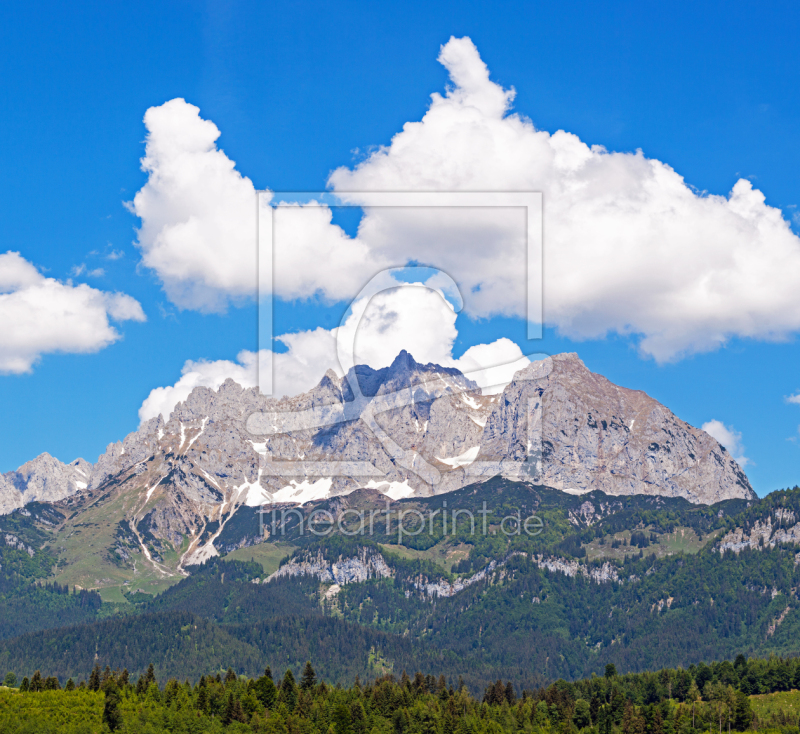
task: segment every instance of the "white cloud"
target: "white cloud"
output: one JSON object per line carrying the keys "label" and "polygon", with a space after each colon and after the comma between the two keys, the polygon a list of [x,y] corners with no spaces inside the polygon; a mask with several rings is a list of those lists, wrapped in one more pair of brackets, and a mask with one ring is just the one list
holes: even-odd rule
{"label": "white cloud", "polygon": [[[406,123],[387,146],[379,148],[353,169],[339,168],[327,183],[346,203],[359,204],[352,191],[483,191],[487,206],[503,201],[497,191],[540,191],[544,193],[544,301],[546,321],[571,338],[601,338],[612,331],[638,339],[642,353],[662,362],[718,348],[731,338],[783,339],[800,330],[800,241],[778,209],[766,205],[763,194],[742,178],[727,196],[700,194],[666,163],[636,153],[617,153],[587,144],[563,129],[551,134],[510,110],[515,93],[493,82],[471,39],[450,39],[438,56],[452,80],[445,94],[434,94],[423,120]],[[413,261],[431,264],[452,275],[465,295],[465,311],[476,318],[502,314],[525,317],[525,252],[521,210],[386,207],[367,210],[354,240],[330,222],[330,210],[302,207],[281,212],[275,223],[280,245],[275,256],[276,294],[289,299],[319,294],[332,299],[351,299],[376,270]],[[150,178],[132,204],[142,223],[139,240],[145,265],[156,270],[170,298],[182,308],[221,309],[229,299],[252,294],[254,286],[254,186],[215,145],[219,130],[181,99],[147,111],[148,143],[143,165]]]}
{"label": "white cloud", "polygon": [[[432,362],[447,367],[455,367],[465,372],[489,393],[496,392],[511,380],[513,373],[530,363],[517,345],[507,339],[499,339],[493,343],[473,346],[459,359],[452,357],[452,349],[458,334],[455,325],[456,313],[440,293],[420,284],[407,284],[355,302],[349,315],[341,326],[328,331],[321,328],[277,337],[288,349],[283,353],[262,352],[263,359],[273,358],[274,395],[296,395],[316,385],[329,368],[342,375],[348,366],[340,364],[337,354],[337,341],[346,346],[343,352],[348,353],[355,342],[355,364],[367,364],[376,369],[388,366],[402,349],[406,349],[420,363]],[[185,399],[194,387],[202,385],[216,389],[229,377],[245,387],[257,385],[258,354],[242,351],[236,361],[188,361],[183,368],[181,379],[173,386],[154,389],[139,410],[140,420],[145,421],[161,413],[166,418],[177,403]]]}
{"label": "white cloud", "polygon": [[0,323],[4,324],[0,332],[0,373],[28,373],[42,354],[55,352],[76,353],[96,352],[118,340],[121,334],[109,324],[109,319],[120,321],[130,320],[145,321],[145,316],[139,303],[126,294],[104,292],[84,284],[76,285],[45,277],[17,252],[0,253]]}
{"label": "white cloud", "polygon": [[143,120],[148,131],[145,156],[142,160],[142,169],[148,173],[148,180],[129,207],[143,221],[137,237],[144,265],[156,271],[170,299],[180,307],[211,311],[224,309],[229,298],[251,297],[256,287],[256,241],[255,237],[256,205],[252,182],[236,171],[233,163],[214,143],[221,133],[212,122],[201,119],[198,108],[178,98],[161,106],[148,109]]}
{"label": "white cloud", "polygon": [[[142,220],[137,242],[144,265],[156,271],[170,300],[181,308],[209,311],[224,311],[231,300],[235,302],[254,296],[257,283],[257,229],[256,190],[251,180],[235,170],[235,165],[215,143],[221,132],[213,123],[200,117],[200,109],[179,98],[148,110],[144,119],[147,130],[146,154],[141,164],[149,179],[128,207]],[[287,299],[303,298],[317,294],[335,300],[351,298],[372,275],[388,265],[388,260],[374,258],[365,243],[348,238],[341,228],[331,223],[332,212],[326,207],[296,205],[280,209],[275,219],[276,250],[274,260],[276,294]]]}
{"label": "white cloud", "polygon": [[[615,153],[586,145],[576,136],[561,130],[552,134],[536,129],[530,121],[506,111],[514,95],[490,81],[477,51],[470,39],[451,39],[439,55],[454,84],[444,97],[436,94],[422,122],[406,124],[387,147],[380,149],[353,170],[339,169],[329,179],[335,190],[531,190],[544,192],[545,271],[544,296],[546,320],[573,338],[599,338],[610,331],[641,336],[641,351],[661,361],[718,347],[732,336],[780,339],[800,328],[800,299],[796,287],[800,273],[800,243],[779,210],[765,205],[764,196],[745,180],[738,181],[729,197],[697,195],[669,165],[637,153]],[[523,315],[521,297],[522,251],[512,239],[499,237],[491,254],[506,266],[501,279],[498,271],[468,257],[459,258],[456,247],[435,254],[447,258],[446,269],[462,287],[489,289],[493,295],[477,309],[480,316],[495,310]],[[369,213],[383,222],[384,239],[375,239],[376,248],[392,248],[394,210]],[[424,260],[430,238],[406,239],[407,257]]]}
{"label": "white cloud", "polygon": [[788,396],[785,398],[786,402],[794,404],[800,404],[800,393],[797,394]]}
{"label": "white cloud", "polygon": [[743,468],[752,462],[744,455],[745,448],[742,442],[742,436],[740,432],[735,431],[733,427],[724,425],[721,421],[714,419],[703,424],[702,429],[722,444],[742,468]]}
{"label": "white cloud", "polygon": [[79,277],[85,274],[87,277],[101,277],[105,275],[104,269],[102,268],[89,269],[84,262],[79,265],[73,266],[70,273],[73,277]]}

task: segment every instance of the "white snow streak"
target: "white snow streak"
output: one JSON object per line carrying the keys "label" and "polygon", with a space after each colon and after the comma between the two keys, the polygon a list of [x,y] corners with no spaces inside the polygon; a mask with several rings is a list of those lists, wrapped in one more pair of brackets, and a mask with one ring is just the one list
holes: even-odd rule
{"label": "white snow streak", "polygon": [[444,458],[436,457],[437,460],[454,468],[468,465],[474,462],[480,450],[480,446],[474,446],[459,456],[448,458]]}
{"label": "white snow streak", "polygon": [[206,417],[201,420],[202,421],[200,430],[196,436],[191,439],[188,446],[186,450],[188,451],[196,440],[201,436],[210,418]]}
{"label": "white snow streak", "polygon": [[403,482],[377,482],[371,479],[365,488],[376,489],[391,499],[396,500],[402,499],[414,495],[414,489],[410,487],[407,480]]}
{"label": "white snow streak", "polygon": [[291,480],[290,485],[282,488],[275,493],[272,498],[273,502],[295,502],[300,504],[304,504],[310,501],[328,498],[333,481],[333,478],[322,478],[314,482],[304,480],[298,483],[296,480]]}

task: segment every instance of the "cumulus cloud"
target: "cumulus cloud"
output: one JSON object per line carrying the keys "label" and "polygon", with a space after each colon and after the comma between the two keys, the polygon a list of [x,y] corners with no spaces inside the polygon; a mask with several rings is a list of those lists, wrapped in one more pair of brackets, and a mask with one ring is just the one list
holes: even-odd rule
{"label": "cumulus cloud", "polygon": [[742,434],[734,430],[733,426],[727,426],[718,420],[714,419],[703,424],[702,429],[722,444],[742,468],[743,468],[752,462],[744,455],[745,448],[742,442]]}
{"label": "cumulus cloud", "polygon": [[145,316],[139,303],[127,294],[100,291],[85,284],[73,285],[70,281],[64,282],[45,277],[29,262],[18,253],[10,251],[0,255],[0,321],[3,325],[0,335],[0,373],[28,373],[43,354],[56,352],[73,353],[94,353],[116,341],[122,336],[108,321],[145,321]]}
{"label": "cumulus cloud", "polygon": [[[440,292],[418,283],[400,286],[356,301],[342,326],[329,330],[319,328],[278,337],[288,350],[278,353],[265,351],[259,356],[273,361],[273,394],[290,396],[314,387],[329,368],[343,376],[349,366],[340,362],[338,354],[351,355],[355,364],[367,364],[376,369],[388,366],[402,349],[406,349],[420,363],[432,362],[447,367],[456,367],[478,383],[487,394],[500,391],[516,373],[531,361],[521,353],[519,346],[507,339],[471,347],[457,360],[451,353],[458,334],[455,324],[457,314]],[[139,410],[140,420],[145,421],[160,414],[167,418],[176,404],[186,398],[194,387],[202,385],[216,389],[229,377],[245,387],[258,385],[258,354],[243,350],[235,361],[187,361],[180,379],[174,386],[155,388]]]}
{"label": "cumulus cloud", "polygon": [[[406,123],[387,145],[377,149],[355,167],[335,170],[327,183],[344,203],[359,205],[358,192],[481,191],[485,208],[368,207],[354,239],[331,223],[330,209],[299,206],[276,217],[275,283],[277,296],[300,299],[317,293],[334,300],[352,298],[376,270],[413,261],[434,265],[451,274],[465,295],[465,311],[476,318],[499,314],[526,317],[524,211],[498,208],[504,191],[541,191],[544,195],[544,320],[572,339],[601,338],[613,332],[635,338],[643,354],[662,362],[718,348],[731,338],[784,339],[800,330],[800,241],[783,217],[748,180],[740,179],[727,196],[696,192],[670,165],[637,152],[615,152],[587,144],[568,131],[545,132],[511,109],[516,92],[495,83],[470,38],[452,39],[441,48],[439,60],[449,72],[451,83],[444,94],[434,94],[422,120]],[[147,111],[148,143],[143,165],[150,178],[131,206],[142,219],[139,242],[145,264],[158,272],[171,299],[184,308],[214,309],[253,290],[254,186],[216,146],[219,129],[181,99]]]}
{"label": "cumulus cloud", "polygon": [[[532,190],[544,192],[544,300],[546,321],[573,338],[599,338],[611,331],[639,336],[642,351],[662,362],[687,353],[714,349],[732,337],[783,338],[800,328],[800,303],[795,285],[800,275],[800,242],[778,210],[764,204],[764,196],[745,180],[738,181],[728,197],[697,194],[668,164],[634,153],[615,153],[598,146],[590,147],[572,133],[538,131],[531,121],[507,111],[514,94],[491,81],[476,48],[469,39],[450,39],[438,58],[449,69],[453,86],[445,96],[435,95],[423,121],[406,124],[393,140],[354,169],[338,169],[329,179],[336,190]],[[461,286],[493,286],[497,274],[451,252],[445,268]],[[523,252],[511,238],[498,238],[491,254],[508,265],[503,277],[512,283],[521,280]],[[523,314],[518,285],[481,304],[480,316],[495,311]],[[409,257],[424,260],[428,240],[405,240]],[[377,248],[392,248],[392,226],[387,223],[380,228],[385,238],[374,242]],[[396,211],[369,212],[374,219],[388,220],[398,216]]]}
{"label": "cumulus cloud", "polygon": [[[215,144],[221,132],[213,122],[201,118],[199,108],[179,98],[149,109],[143,118],[147,129],[146,152],[141,164],[149,179],[128,206],[141,220],[137,242],[144,264],[158,275],[170,300],[181,308],[210,312],[225,310],[231,301],[240,302],[255,295],[257,284],[257,224],[256,189],[251,180],[238,172],[233,161]],[[317,294],[334,301],[352,297],[375,272],[384,268],[389,261],[373,257],[366,244],[348,237],[332,220],[331,209],[313,204],[285,206],[275,216],[275,240],[281,244],[274,252],[275,294],[288,299],[303,298]],[[265,193],[262,203],[270,200],[271,194]]]}
{"label": "cumulus cloud", "polygon": [[256,285],[256,202],[252,182],[235,170],[234,163],[215,145],[221,131],[211,122],[200,118],[198,108],[179,98],[160,106],[148,109],[144,118],[147,134],[145,156],[142,160],[142,168],[148,175],[147,183],[135,196],[130,208],[141,220],[137,244],[141,251],[143,264],[157,273],[170,299],[180,307],[209,311],[224,309],[229,299],[253,296]]}
{"label": "cumulus cloud", "polygon": [[786,402],[794,404],[800,404],[800,393],[788,396],[785,398]]}

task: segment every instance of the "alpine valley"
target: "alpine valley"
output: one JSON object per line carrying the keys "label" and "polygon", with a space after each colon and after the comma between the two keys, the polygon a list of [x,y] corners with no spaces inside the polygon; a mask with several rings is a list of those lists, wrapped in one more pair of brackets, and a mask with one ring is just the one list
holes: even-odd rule
{"label": "alpine valley", "polygon": [[45,454],[0,477],[0,669],[46,671],[60,677],[86,677],[97,662],[143,673],[152,662],[159,676],[193,677],[221,667],[256,676],[267,665],[297,668],[309,658],[328,681],[417,669],[458,677],[477,691],[501,673],[525,686],[600,672],[610,663],[627,672],[746,655],[795,652],[800,625],[800,489],[778,491],[758,500],[740,466],[715,439],[681,420],[645,393],[620,387],[587,369],[576,354],[564,354],[529,364],[501,392],[487,394],[459,371],[421,363],[403,351],[388,368],[355,367],[342,378],[331,371],[308,393],[276,400],[227,380],[217,391],[198,387],[167,417],[153,418],[90,464],[81,458],[66,465]]}

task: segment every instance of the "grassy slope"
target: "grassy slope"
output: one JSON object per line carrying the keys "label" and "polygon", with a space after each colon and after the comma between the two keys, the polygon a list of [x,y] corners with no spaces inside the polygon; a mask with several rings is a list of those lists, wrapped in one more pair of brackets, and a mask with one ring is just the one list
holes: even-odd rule
{"label": "grassy slope", "polygon": [[[719,535],[720,531],[716,531],[704,536],[700,539],[694,529],[687,527],[677,527],[673,533],[659,534],[657,543],[653,543],[644,550],[647,555],[654,553],[658,558],[679,553],[695,554]],[[612,541],[616,539],[630,543],[631,531],[625,531],[605,537],[605,545],[600,545],[599,540],[595,540],[585,545],[588,560],[605,559],[611,560],[616,559],[622,560],[625,556],[638,554],[640,549],[634,546],[623,545],[616,549],[611,547]],[[646,532],[650,535],[651,529],[647,527]]]}
{"label": "grassy slope", "polygon": [[287,543],[279,542],[271,543],[267,542],[258,545],[241,548],[234,551],[224,556],[225,560],[255,561],[263,567],[265,576],[272,574],[278,569],[281,560],[292,553],[297,547]]}
{"label": "grassy slope", "polygon": [[800,691],[794,690],[790,691],[750,696],[750,698],[753,709],[758,718],[763,722],[767,722],[771,720],[773,716],[783,714],[793,717],[796,722],[800,715]]}
{"label": "grassy slope", "polygon": [[449,573],[455,564],[468,556],[471,548],[468,544],[443,540],[427,550],[418,550],[395,544],[380,544],[381,548],[402,558],[413,560],[429,560]]}
{"label": "grassy slope", "polygon": [[[118,523],[124,518],[132,515],[141,503],[143,486],[123,486],[115,488],[85,508],[69,517],[51,543],[51,550],[58,554],[59,561],[54,574],[54,580],[60,583],[85,588],[108,588],[104,596],[111,601],[120,601],[121,594],[111,591],[127,584],[134,588],[140,588],[149,593],[156,593],[179,581],[182,576],[160,570],[141,553],[133,555],[130,567],[112,563],[110,550],[114,544],[114,536]],[[172,558],[165,558],[165,567],[173,566],[177,558],[177,551]]]}

